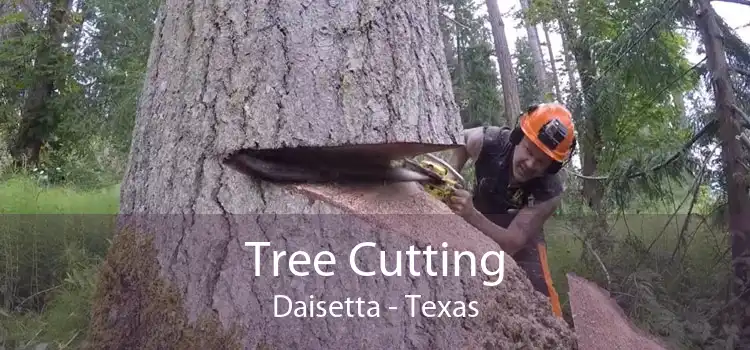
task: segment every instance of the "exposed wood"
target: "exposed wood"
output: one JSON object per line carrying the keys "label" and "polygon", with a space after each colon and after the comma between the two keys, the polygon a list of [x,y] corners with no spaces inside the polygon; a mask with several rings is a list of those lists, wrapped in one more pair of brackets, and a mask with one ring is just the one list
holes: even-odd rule
{"label": "exposed wood", "polygon": [[664,343],[635,326],[606,290],[587,280],[572,273],[567,273],[567,278],[569,290],[571,310],[573,317],[579,349],[589,350],[600,349],[631,349],[654,350],[664,350],[668,348]]}

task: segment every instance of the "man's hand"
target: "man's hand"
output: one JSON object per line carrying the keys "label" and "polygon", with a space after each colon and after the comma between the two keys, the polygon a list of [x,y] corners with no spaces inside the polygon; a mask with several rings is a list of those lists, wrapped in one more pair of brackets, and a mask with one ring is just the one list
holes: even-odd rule
{"label": "man's hand", "polygon": [[472,194],[464,189],[456,189],[450,198],[449,197],[448,205],[454,213],[464,218],[465,218],[472,214],[475,210],[473,205],[472,198]]}

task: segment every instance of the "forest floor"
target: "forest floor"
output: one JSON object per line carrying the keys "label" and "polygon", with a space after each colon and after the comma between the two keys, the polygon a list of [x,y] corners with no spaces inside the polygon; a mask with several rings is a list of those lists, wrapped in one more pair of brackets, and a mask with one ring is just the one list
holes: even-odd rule
{"label": "forest floor", "polygon": [[[88,323],[89,300],[94,289],[96,268],[106,252],[113,227],[113,219],[119,205],[119,185],[96,190],[82,191],[61,187],[45,187],[28,178],[17,177],[0,183],[0,214],[5,214],[0,230],[0,281],[12,281],[6,286],[0,285],[0,292],[10,290],[16,300],[5,300],[6,306],[0,305],[0,348],[17,348],[26,344],[48,343],[56,348],[74,348],[85,336]],[[546,228],[549,262],[564,311],[569,314],[566,273],[572,272],[585,277],[602,272],[586,268],[580,259],[583,249],[578,236],[568,220],[561,218],[549,223]],[[661,256],[671,257],[684,218],[675,217],[669,220],[669,215],[634,215],[614,223],[612,233],[625,241],[637,241],[646,246],[653,242],[652,255],[657,257],[646,262],[651,267],[664,264]],[[687,254],[693,262],[690,273],[696,276],[710,276],[718,264],[710,261],[726,242],[717,241],[717,235],[696,235],[690,238],[695,241],[686,251],[679,251],[677,255]],[[657,319],[652,309],[645,311],[635,307],[632,316],[649,318],[645,328],[652,332],[661,332],[671,321]],[[609,266],[612,274],[629,269],[636,259],[624,250],[625,255],[618,266]],[[703,287],[693,277],[692,286],[717,293],[716,281],[701,280]],[[44,300],[45,309],[22,313],[16,311]],[[682,277],[673,281],[675,285],[665,285],[665,289],[681,289]],[[665,337],[682,337],[690,328],[685,328]],[[20,308],[14,310],[7,307],[7,302],[22,303]],[[626,289],[623,283],[619,290]]]}

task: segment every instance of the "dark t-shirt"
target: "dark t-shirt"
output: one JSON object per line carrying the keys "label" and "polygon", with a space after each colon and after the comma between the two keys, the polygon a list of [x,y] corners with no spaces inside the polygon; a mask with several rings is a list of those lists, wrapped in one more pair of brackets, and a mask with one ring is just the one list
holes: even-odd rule
{"label": "dark t-shirt", "polygon": [[[474,191],[473,203],[476,209],[482,213],[491,221],[501,227],[507,228],[516,214],[508,214],[509,209],[520,209],[529,204],[529,197],[533,197],[535,201],[545,201],[562,193],[562,184],[556,174],[548,174],[530,181],[517,188],[511,188],[509,184],[512,177],[512,156],[515,145],[510,142],[510,129],[493,126],[484,127],[484,135],[482,148],[475,164],[476,187]],[[513,255],[514,259],[524,268],[536,289],[547,295],[546,286],[540,273],[539,256],[537,244],[545,242],[543,231],[531,237],[523,248]]]}

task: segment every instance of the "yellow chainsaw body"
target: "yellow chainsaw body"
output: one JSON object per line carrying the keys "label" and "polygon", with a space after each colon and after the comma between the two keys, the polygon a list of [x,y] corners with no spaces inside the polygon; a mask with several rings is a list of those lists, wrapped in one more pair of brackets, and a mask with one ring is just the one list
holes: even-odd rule
{"label": "yellow chainsaw body", "polygon": [[458,186],[458,182],[450,177],[450,174],[448,169],[436,162],[428,160],[423,160],[418,163],[421,167],[433,173],[441,178],[440,183],[432,182],[424,182],[423,187],[425,191],[443,202],[447,202],[450,198],[455,190]]}

